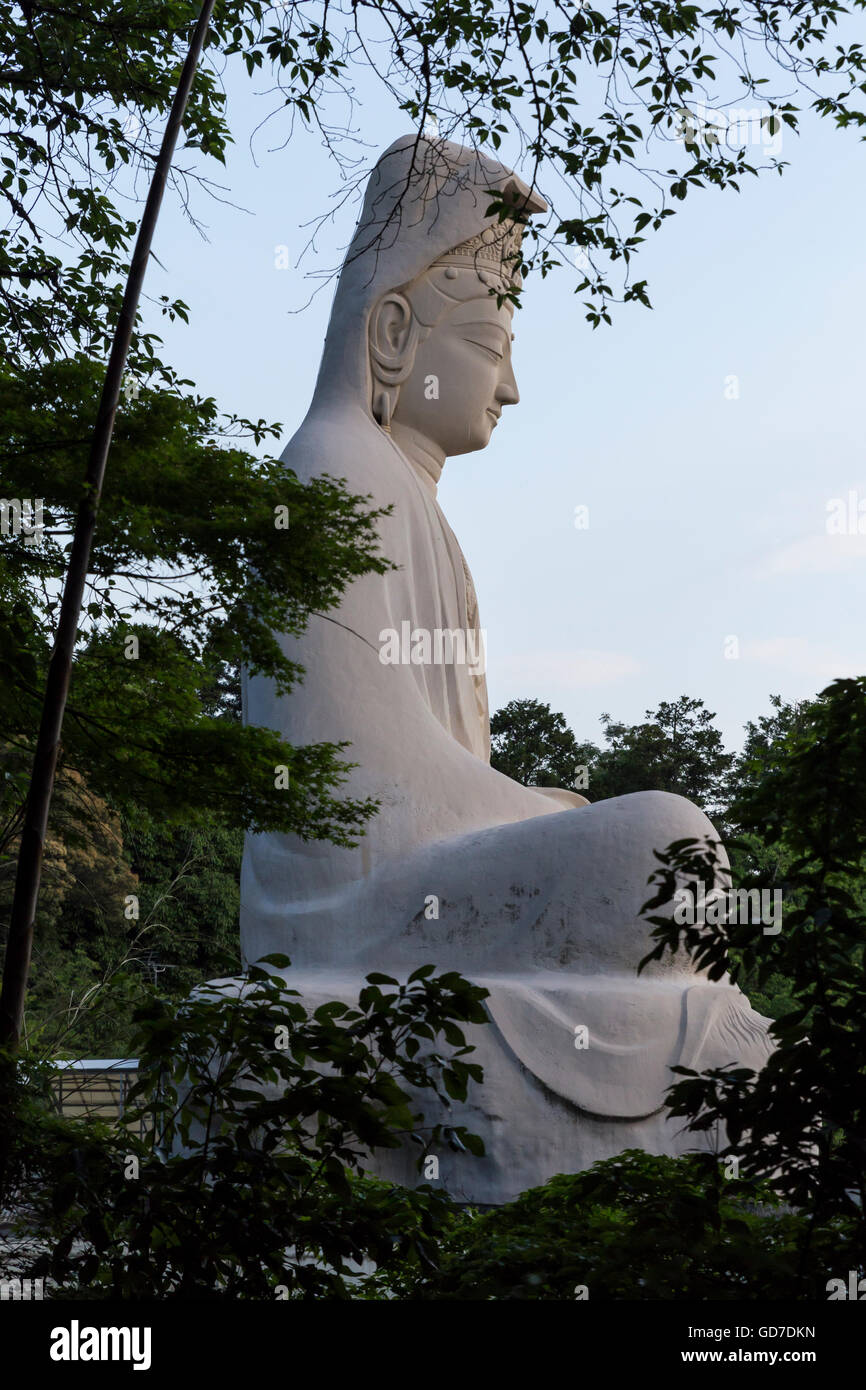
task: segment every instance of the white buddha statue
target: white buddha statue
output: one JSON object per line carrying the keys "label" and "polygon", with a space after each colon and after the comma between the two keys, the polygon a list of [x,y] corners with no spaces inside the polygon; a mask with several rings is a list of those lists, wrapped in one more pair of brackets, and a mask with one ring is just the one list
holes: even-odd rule
{"label": "white buddha statue", "polygon": [[[346,757],[358,764],[344,791],[380,804],[355,849],[273,834],[247,837],[242,876],[242,946],[247,963],[277,950],[292,957],[291,983],[314,1005],[328,998],[354,999],[371,969],[402,976],[423,963],[456,970],[488,988],[490,1024],[469,1031],[486,1080],[450,1118],[482,1135],[488,1156],[442,1155],[441,1180],[458,1199],[499,1203],[561,1171],[575,1171],[633,1145],[672,1155],[696,1144],[665,1116],[664,1097],[673,1066],[762,1065],[770,1049],[765,1022],[729,982],[711,983],[680,955],[635,972],[650,947],[649,928],[639,913],[659,851],[676,839],[715,833],[703,812],[679,796],[650,791],[591,804],[575,793],[522,786],[490,767],[488,711],[475,591],[465,558],[437,502],[437,485],[445,459],[485,448],[504,408],[519,401],[512,365],[512,303],[496,300],[513,282],[521,226],[488,213],[494,196],[505,197],[527,216],[545,204],[504,167],[462,147],[410,137],[395,143],[378,161],[338,284],[313,403],[282,458],[303,480],[326,473],[393,512],[380,522],[381,552],[398,568],[353,581],[336,611],[312,618],[302,639],[284,638],[286,652],[307,670],[303,684],[284,697],[262,676],[244,681],[244,719],[277,729],[294,745],[349,741]],[[382,1156],[377,1172],[416,1182],[416,1151]],[[543,476],[544,434],[539,429],[537,473]]]}

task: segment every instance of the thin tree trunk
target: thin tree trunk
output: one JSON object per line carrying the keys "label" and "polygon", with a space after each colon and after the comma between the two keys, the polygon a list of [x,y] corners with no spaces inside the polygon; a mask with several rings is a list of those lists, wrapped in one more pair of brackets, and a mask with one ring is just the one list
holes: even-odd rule
{"label": "thin tree trunk", "polygon": [[14,1054],[20,1042],[46,833],[77,633],[106,465],[130,342],[156,224],[175,148],[215,1],[204,0],[175,94],[140,225],[102,391],[65,582],[55,642],[47,676],[45,696],[26,805],[0,997],[0,1046],[7,1054],[0,1087],[14,1078]]}

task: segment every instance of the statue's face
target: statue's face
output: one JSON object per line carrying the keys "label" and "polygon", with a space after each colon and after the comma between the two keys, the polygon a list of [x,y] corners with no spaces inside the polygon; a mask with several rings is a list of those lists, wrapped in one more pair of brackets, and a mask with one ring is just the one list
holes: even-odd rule
{"label": "statue's face", "polygon": [[418,344],[411,373],[401,386],[393,418],[393,423],[419,432],[442,450],[447,457],[482,449],[487,445],[504,406],[517,403],[519,396],[511,364],[513,306],[509,302],[498,308],[495,296],[486,293],[453,306],[439,319],[426,338]]}

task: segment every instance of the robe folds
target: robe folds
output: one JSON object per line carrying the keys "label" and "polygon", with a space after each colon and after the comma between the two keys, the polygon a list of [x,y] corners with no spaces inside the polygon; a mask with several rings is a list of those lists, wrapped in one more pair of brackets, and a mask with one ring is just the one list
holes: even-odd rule
{"label": "robe folds", "polygon": [[[346,758],[356,763],[343,791],[376,798],[380,806],[355,849],[275,834],[247,836],[241,882],[241,934],[245,962],[279,951],[291,957],[290,981],[311,1007],[334,997],[353,1002],[372,969],[401,977],[426,962],[458,971],[489,989],[487,1026],[468,1029],[487,1080],[453,1117],[483,1135],[487,1158],[453,1160],[449,1189],[469,1201],[504,1201],[558,1171],[573,1171],[631,1145],[670,1154],[695,1145],[675,1133],[663,1110],[672,1067],[762,1066],[771,1049],[766,1024],[728,980],[712,984],[682,956],[667,957],[637,976],[637,965],[649,949],[649,928],[639,913],[658,851],[676,839],[715,833],[703,812],[680,797],[653,791],[586,805],[582,797],[521,786],[491,768],[485,674],[469,661],[391,662],[382,659],[384,635],[407,623],[426,632],[480,633],[478,605],[467,561],[437,502],[434,479],[404,456],[373,416],[367,333],[370,310],[384,292],[406,286],[441,255],[488,227],[491,193],[524,189],[508,169],[461,147],[421,144],[417,177],[410,167],[414,143],[403,139],[384,154],[374,173],[335,296],[320,374],[310,411],[282,457],[301,480],[328,474],[391,513],[379,521],[379,549],[396,567],[352,582],[334,612],[313,616],[302,638],[281,638],[288,655],[306,668],[303,684],[280,697],[266,678],[243,675],[244,719],[277,730],[295,745],[349,741]],[[408,1181],[418,1180],[407,1155],[383,1159],[377,1171]]]}

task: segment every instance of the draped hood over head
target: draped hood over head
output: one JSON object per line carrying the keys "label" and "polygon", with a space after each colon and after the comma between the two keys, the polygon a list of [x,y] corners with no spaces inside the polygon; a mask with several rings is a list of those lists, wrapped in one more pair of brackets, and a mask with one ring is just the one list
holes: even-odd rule
{"label": "draped hood over head", "polygon": [[363,208],[339,277],[312,406],[357,403],[369,414],[370,384],[367,336],[370,311],[382,295],[412,281],[441,256],[490,227],[499,226],[499,215],[488,215],[492,202],[507,200],[521,218],[547,210],[544,200],[502,164],[476,151],[446,141],[408,135],[396,141],[379,159],[368,182]]}

